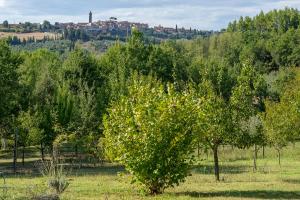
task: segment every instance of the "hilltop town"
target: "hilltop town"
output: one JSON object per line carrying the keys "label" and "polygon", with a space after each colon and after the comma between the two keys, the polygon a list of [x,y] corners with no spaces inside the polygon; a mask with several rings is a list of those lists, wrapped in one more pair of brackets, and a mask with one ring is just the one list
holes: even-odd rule
{"label": "hilltop town", "polygon": [[144,33],[146,36],[155,41],[156,40],[158,41],[166,39],[191,39],[197,36],[202,36],[206,37],[214,33],[214,31],[203,31],[195,29],[189,28],[190,29],[183,28],[179,28],[175,23],[174,27],[165,27],[160,25],[158,26],[151,27],[146,23],[133,22],[125,21],[120,21],[115,17],[111,17],[107,20],[102,21],[100,20],[93,20],[93,15],[91,11],[88,16],[88,22],[82,22],[78,23],[70,22],[56,22],[53,24],[46,20],[42,23],[32,23],[28,22],[15,24],[11,24],[10,25],[8,21],[4,21],[0,26],[0,32],[15,32],[22,33],[43,32],[47,32],[58,33],[62,35],[62,39],[68,39],[74,41],[78,40],[82,40],[87,41],[91,39],[103,39],[114,40],[117,38],[121,40],[124,39],[130,35],[132,28],[136,28],[140,31]]}

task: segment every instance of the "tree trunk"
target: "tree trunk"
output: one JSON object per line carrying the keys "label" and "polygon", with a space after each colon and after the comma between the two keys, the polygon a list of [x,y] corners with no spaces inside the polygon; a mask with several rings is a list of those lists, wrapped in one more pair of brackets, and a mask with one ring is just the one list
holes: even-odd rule
{"label": "tree trunk", "polygon": [[18,129],[15,130],[14,144],[13,159],[13,172],[16,173],[17,171],[17,141]]}
{"label": "tree trunk", "polygon": [[55,163],[58,163],[59,159],[58,146],[56,145],[54,145],[52,149],[52,158]]}
{"label": "tree trunk", "polygon": [[255,172],[257,169],[257,147],[255,144],[254,146],[253,161],[253,171]]}
{"label": "tree trunk", "polygon": [[158,184],[154,184],[149,187],[150,193],[150,195],[158,195],[163,193],[163,188],[158,186],[160,185]]}
{"label": "tree trunk", "polygon": [[1,138],[1,148],[2,150],[6,150],[7,143],[7,139],[5,138]]}
{"label": "tree trunk", "polygon": [[214,145],[213,149],[214,157],[214,167],[215,177],[216,181],[220,181],[219,171],[219,167],[218,152],[218,145]]}
{"label": "tree trunk", "polygon": [[254,148],[255,158],[259,157],[258,156],[258,149],[256,144],[255,143]]}
{"label": "tree trunk", "polygon": [[198,159],[200,156],[200,142],[198,140],[197,149]]}
{"label": "tree trunk", "polygon": [[263,155],[263,160],[265,157],[265,146],[261,147],[264,149],[262,149]]}
{"label": "tree trunk", "polygon": [[75,148],[75,157],[78,158],[78,145],[76,143]]}
{"label": "tree trunk", "polygon": [[209,150],[207,149],[205,149],[206,153],[205,151],[206,155],[206,160],[208,160],[209,156]]}
{"label": "tree trunk", "polygon": [[281,166],[281,154],[280,149],[277,149],[278,155],[278,161],[280,168]]}
{"label": "tree trunk", "polygon": [[39,144],[41,145],[41,156],[43,162],[45,160],[44,155],[44,147],[43,143]]}
{"label": "tree trunk", "polygon": [[25,164],[25,146],[23,146],[22,149],[22,165],[24,168]]}
{"label": "tree trunk", "polygon": [[53,145],[50,145],[49,150],[49,151],[52,161],[55,161],[54,156],[54,149]]}

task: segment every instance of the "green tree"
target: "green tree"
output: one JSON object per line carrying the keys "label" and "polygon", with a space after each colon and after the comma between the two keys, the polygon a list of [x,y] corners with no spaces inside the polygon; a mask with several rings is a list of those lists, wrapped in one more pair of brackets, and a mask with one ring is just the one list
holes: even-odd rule
{"label": "green tree", "polygon": [[299,110],[300,106],[299,85],[300,81],[299,70],[297,70],[295,78],[292,80],[290,80],[284,88],[284,91],[280,97],[280,102],[268,101],[266,103],[266,111],[263,117],[264,121],[264,129],[266,133],[268,140],[274,147],[278,153],[278,161],[281,165],[281,153],[282,149],[290,142],[294,142],[299,136],[300,120]]}
{"label": "green tree", "polygon": [[9,24],[7,20],[6,20],[4,21],[3,22],[3,27],[5,28],[9,28]]}
{"label": "green tree", "polygon": [[119,101],[113,102],[112,106],[108,111],[109,114],[104,118],[105,136],[104,141],[106,154],[112,160],[117,161],[125,165],[127,170],[133,174],[134,180],[142,183],[151,194],[159,194],[163,192],[165,188],[176,185],[183,181],[188,174],[189,165],[192,160],[193,144],[194,139],[193,135],[194,119],[193,114],[195,110],[194,104],[189,95],[176,93],[170,84],[168,88],[167,92],[161,84],[148,78],[139,78],[135,77],[132,84],[129,88],[129,92],[128,96],[122,96]]}
{"label": "green tree", "polygon": [[[18,67],[23,61],[20,55],[12,52],[6,41],[0,39],[0,128],[1,130],[0,134],[1,138],[7,138],[12,133],[15,128],[12,129],[12,115],[17,116],[20,106],[19,107],[20,97],[20,92],[19,77],[17,71]],[[6,141],[5,139],[2,141]]]}
{"label": "green tree", "polygon": [[44,20],[42,24],[42,30],[44,31],[48,31],[52,29],[52,26],[50,22],[46,20]]}
{"label": "green tree", "polygon": [[232,133],[233,129],[232,117],[230,108],[227,103],[223,98],[216,94],[211,83],[206,81],[201,85],[198,93],[199,97],[197,98],[203,98],[203,99],[200,105],[201,112],[197,113],[198,114],[197,118],[198,136],[198,140],[213,151],[214,159],[214,164],[215,178],[218,182],[220,180],[220,176],[218,150],[220,145],[229,144],[231,137],[230,133]]}
{"label": "green tree", "polygon": [[64,138],[74,145],[74,148],[77,156],[79,148],[85,151],[93,151],[88,153],[93,153],[95,148],[97,148],[97,142],[87,144],[86,140],[91,137],[93,141],[97,141],[101,135],[102,120],[102,116],[105,112],[108,103],[109,95],[107,91],[107,77],[103,74],[105,74],[95,57],[89,53],[79,49],[75,49],[65,61],[61,70],[61,75],[58,86],[56,103],[56,125],[57,131],[61,138]]}
{"label": "green tree", "polygon": [[22,112],[24,111],[20,112],[18,117],[17,120],[19,133],[18,131],[18,141],[19,145],[17,145],[22,147],[22,161],[23,167],[25,164],[25,149],[27,146],[34,145],[39,145],[43,134],[42,133],[42,129],[41,131],[38,127],[38,124],[34,124],[37,122],[33,116],[31,116],[29,112]]}
{"label": "green tree", "polygon": [[256,161],[257,157],[258,145],[264,145],[266,142],[265,136],[262,130],[262,123],[259,117],[259,113],[264,112],[265,110],[264,100],[267,95],[267,87],[266,83],[263,78],[256,73],[254,67],[248,66],[250,65],[245,65],[242,69],[241,73],[237,79],[237,83],[232,92],[232,95],[230,100],[233,116],[233,120],[235,124],[235,133],[234,137],[231,142],[234,145],[240,148],[246,148],[254,146],[254,151],[253,155],[254,163],[254,170],[256,170]]}
{"label": "green tree", "polygon": [[31,121],[30,124],[32,124],[32,131],[28,130],[29,132],[33,132],[35,135],[37,131],[39,131],[38,136],[35,141],[38,140],[38,143],[41,147],[41,155],[43,160],[44,158],[45,148],[48,147],[52,150],[52,144],[56,136],[54,128],[55,118],[56,113],[55,108],[55,99],[57,87],[58,74],[57,73],[61,65],[61,63],[57,55],[48,51],[44,50],[39,50],[33,53],[26,53],[24,57],[26,58],[24,62],[20,67],[18,71],[20,75],[20,82],[22,86],[22,92],[25,100],[22,103],[22,110],[31,116],[26,118]]}
{"label": "green tree", "polygon": [[124,46],[118,40],[113,46],[109,48],[107,52],[103,55],[99,61],[99,63],[100,67],[103,72],[106,81],[105,82],[107,89],[102,90],[107,92],[104,96],[108,97],[105,102],[107,106],[108,102],[117,100],[121,95],[125,95],[127,92],[127,79],[129,78],[131,71],[127,64],[126,63],[126,53],[125,55],[126,50]]}

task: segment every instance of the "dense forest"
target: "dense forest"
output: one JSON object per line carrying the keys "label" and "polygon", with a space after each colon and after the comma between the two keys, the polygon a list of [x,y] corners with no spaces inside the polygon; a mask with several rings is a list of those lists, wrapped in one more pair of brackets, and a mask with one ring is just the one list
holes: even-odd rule
{"label": "dense forest", "polygon": [[300,95],[300,72],[298,68],[300,63],[300,13],[297,9],[287,8],[283,10],[274,10],[268,13],[262,13],[252,18],[246,17],[230,23],[223,33],[191,40],[168,40],[155,44],[146,39],[142,33],[134,29],[131,36],[125,42],[117,41],[108,48],[106,52],[100,55],[83,48],[79,45],[67,50],[55,51],[37,48],[33,51],[23,51],[12,49],[6,40],[0,41],[0,126],[1,148],[16,151],[16,147],[39,146],[42,161],[49,153],[54,160],[59,148],[67,143],[77,152],[80,151],[91,155],[95,161],[104,160],[120,163],[133,175],[135,181],[142,183],[150,194],[161,194],[166,188],[177,185],[186,179],[198,149],[213,151],[215,176],[216,180],[220,181],[218,157],[222,145],[230,145],[234,148],[254,148],[254,168],[256,168],[255,155],[260,148],[271,146],[278,152],[279,164],[281,151],[287,144],[296,142],[300,135]]}

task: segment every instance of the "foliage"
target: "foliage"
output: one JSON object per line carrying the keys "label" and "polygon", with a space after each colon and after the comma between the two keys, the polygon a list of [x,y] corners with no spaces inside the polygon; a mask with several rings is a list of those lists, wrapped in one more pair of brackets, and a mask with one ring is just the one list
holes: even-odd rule
{"label": "foliage", "polygon": [[194,121],[193,115],[194,107],[194,103],[188,94],[179,94],[175,92],[172,85],[168,85],[167,92],[162,85],[154,80],[150,77],[146,78],[135,76],[129,90],[128,96],[122,96],[119,101],[114,102],[109,110],[109,114],[104,118],[104,133],[105,137],[104,142],[106,149],[106,153],[110,159],[117,161],[125,165],[128,170],[134,175],[134,180],[142,183],[148,190],[152,194],[158,194],[163,192],[165,188],[176,185],[183,181],[188,174],[189,165],[192,160],[193,133]]}
{"label": "foliage", "polygon": [[0,40],[0,89],[0,114],[0,119],[2,119],[10,115],[17,106],[18,96],[18,88],[19,90],[18,78],[17,69],[19,65],[22,61],[21,57],[18,55],[13,53],[6,42],[2,40]]}
{"label": "foliage", "polygon": [[264,128],[266,132],[269,142],[279,151],[284,147],[290,142],[294,142],[299,136],[299,109],[300,102],[299,93],[299,70],[296,70],[296,74],[295,79],[289,81],[285,88],[285,89],[280,98],[280,102],[276,102],[268,101],[266,103],[266,110],[264,118]]}

